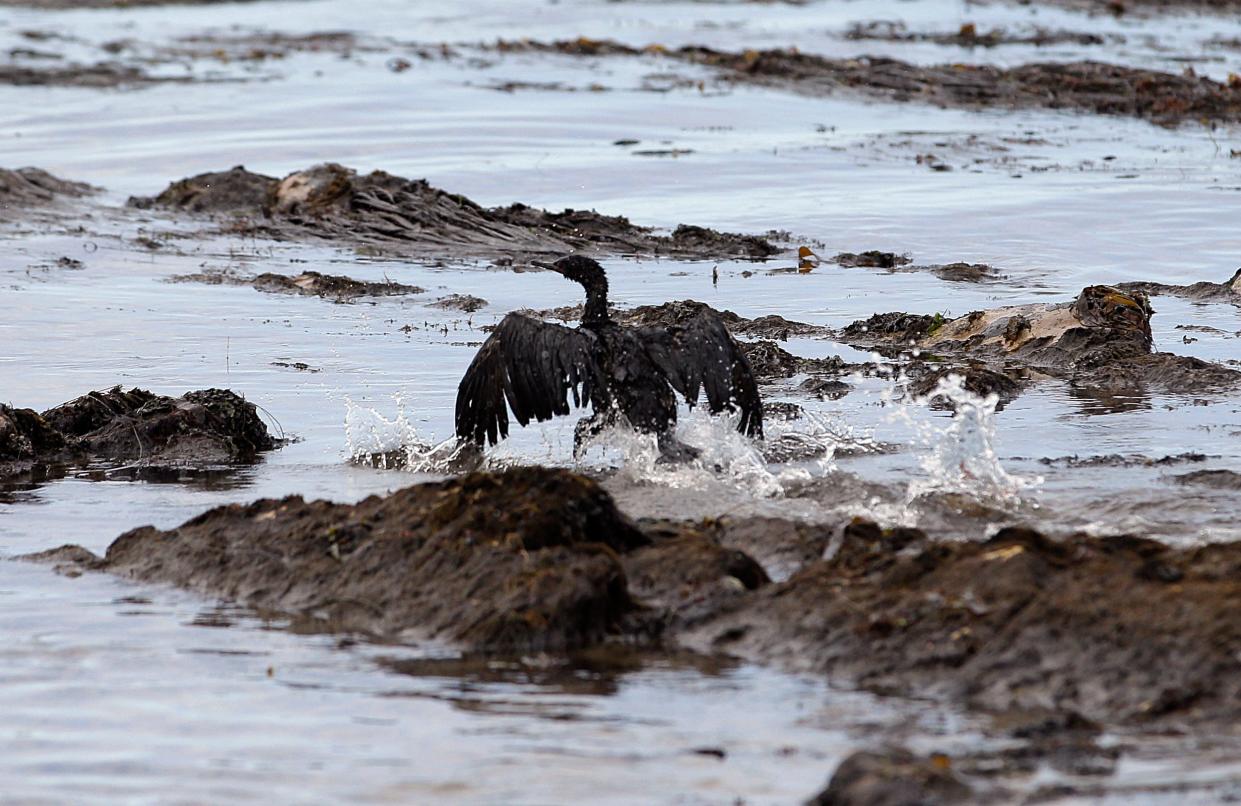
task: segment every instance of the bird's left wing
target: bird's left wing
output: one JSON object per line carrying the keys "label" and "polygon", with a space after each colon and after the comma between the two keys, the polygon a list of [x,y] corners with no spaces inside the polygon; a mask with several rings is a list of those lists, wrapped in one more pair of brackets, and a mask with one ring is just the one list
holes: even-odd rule
{"label": "bird's left wing", "polygon": [[703,311],[683,326],[646,326],[633,329],[649,354],[674,388],[682,394],[691,406],[697,402],[701,390],[705,391],[710,411],[717,413],[721,411],[739,409],[742,416],[737,430],[750,436],[762,436],[762,403],[750,365],[741,348],[718,315],[710,311]]}
{"label": "bird's left wing", "polygon": [[568,398],[571,392],[574,407],[582,407],[590,400],[592,387],[600,376],[596,361],[597,337],[588,331],[569,328],[514,313],[504,317],[479,350],[460,383],[456,402],[455,423],[457,436],[481,445],[486,441],[493,445],[508,435],[509,422],[505,402],[523,427],[533,419],[541,422],[570,412]]}

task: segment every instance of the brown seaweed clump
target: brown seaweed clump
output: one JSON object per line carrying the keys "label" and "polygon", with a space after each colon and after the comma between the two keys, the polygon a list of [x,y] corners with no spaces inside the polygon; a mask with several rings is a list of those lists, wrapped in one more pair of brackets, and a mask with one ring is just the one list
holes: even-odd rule
{"label": "brown seaweed clump", "polygon": [[155,197],[130,199],[131,206],[231,216],[230,230],[292,240],[312,238],[418,256],[474,258],[548,255],[579,251],[628,255],[641,254],[701,258],[765,258],[781,250],[763,237],[719,232],[700,227],[680,226],[667,236],[631,223],[627,218],[580,210],[550,212],[520,204],[486,209],[463,196],[442,191],[423,180],[411,180],[378,171],[363,175],[336,164],[324,164],[278,179],[250,172],[239,166],[228,171],[203,174],[175,182]]}
{"label": "brown seaweed clump", "polygon": [[150,471],[173,467],[224,465],[255,460],[259,453],[278,446],[252,404],[229,390],[213,389],[190,392],[175,399],[140,389],[124,390],[119,386],[107,391],[94,391],[41,413],[0,404],[0,479],[47,474],[49,466],[129,464]]}

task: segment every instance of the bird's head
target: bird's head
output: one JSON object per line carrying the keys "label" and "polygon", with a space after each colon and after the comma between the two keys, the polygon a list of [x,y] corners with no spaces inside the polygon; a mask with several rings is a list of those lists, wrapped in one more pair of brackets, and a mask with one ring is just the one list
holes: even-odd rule
{"label": "bird's head", "polygon": [[532,264],[558,273],[568,279],[578,283],[588,288],[606,286],[606,277],[603,267],[593,259],[579,255],[570,255],[550,263],[532,260]]}

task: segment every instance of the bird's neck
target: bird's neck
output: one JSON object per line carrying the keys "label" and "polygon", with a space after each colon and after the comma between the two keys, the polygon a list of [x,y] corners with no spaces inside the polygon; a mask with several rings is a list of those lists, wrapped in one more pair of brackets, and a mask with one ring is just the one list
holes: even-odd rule
{"label": "bird's neck", "polygon": [[586,291],[586,300],[582,318],[582,324],[600,324],[609,321],[607,294],[608,290],[607,282],[605,280],[585,285]]}

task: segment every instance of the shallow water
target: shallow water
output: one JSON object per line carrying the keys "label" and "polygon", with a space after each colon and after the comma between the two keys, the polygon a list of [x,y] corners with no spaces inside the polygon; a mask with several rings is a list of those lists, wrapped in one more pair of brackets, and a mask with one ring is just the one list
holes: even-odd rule
{"label": "shallow water", "polygon": [[[74,477],[0,497],[0,555],[7,557],[70,542],[101,552],[120,532],[147,523],[169,528],[215,504],[291,494],[351,501],[428,477],[347,465],[351,452],[449,436],[455,385],[490,323],[512,309],[577,303],[578,290],[552,274],[377,259],[321,246],[172,238],[152,252],[133,238],[185,229],[188,223],[106,209],[186,175],[241,164],[274,176],[326,160],[420,178],[483,203],[593,208],[666,229],[682,222],[747,232],[783,229],[824,255],[875,248],[912,253],[916,263],[988,262],[1007,276],[988,285],[945,283],[932,275],[824,266],[808,274],[766,273],[792,262],[607,261],[615,302],[624,306],[691,297],[747,316],[771,313],[837,327],[884,309],[957,314],[995,305],[1066,300],[1091,282],[1226,280],[1238,266],[1241,132],[1040,111],[974,113],[837,96],[819,99],[754,88],[655,91],[666,73],[699,74],[653,57],[592,62],[531,54],[499,56],[468,45],[498,38],[610,37],[636,45],[693,43],[732,49],[790,46],[834,56],[885,54],[922,62],[1093,58],[1178,71],[1186,62],[1217,79],[1241,70],[1241,50],[1205,47],[1207,38],[1241,36],[1241,23],[1207,16],[1115,20],[1052,9],[940,2],[776,4],[471,2],[430,8],[399,3],[267,3],[87,12],[0,11],[0,48],[22,45],[21,30],[54,30],[78,40],[55,45],[83,62],[102,58],[99,44],[122,38],[155,45],[208,30],[351,31],[384,43],[381,52],[298,54],[257,64],[207,61],[157,67],[225,81],[121,90],[0,88],[0,160],[7,167],[30,164],[105,188],[88,206],[90,233],[9,226],[0,255],[0,388],[11,403],[41,409],[116,382],[170,394],[217,385],[245,394],[296,441],[230,478],[176,485]],[[322,800],[407,802],[438,797],[487,802],[571,800],[789,802],[813,794],[846,752],[891,737],[937,749],[982,741],[960,717],[929,707],[828,689],[823,683],[747,666],[657,663],[560,675],[399,675],[379,659],[413,649],[339,644],[188,595],[91,576],[66,580],[39,566],[0,562],[1,778],[24,782],[4,795],[17,800],[158,800],[183,781],[203,800],[298,800],[310,785]],[[840,402],[809,400],[792,379],[765,391],[814,415],[773,429],[809,433],[838,454],[828,460],[769,467],[742,445],[727,447],[732,473],[659,471],[631,462],[605,483],[632,514],[771,512],[835,524],[854,513],[975,536],[1011,520],[1057,530],[1135,531],[1176,542],[1241,538],[1235,494],[1173,485],[1168,476],[1201,467],[1241,468],[1241,397],[1156,395],[1105,403],[1048,380],[974,425],[893,397],[889,380],[861,378]],[[308,267],[363,279],[390,278],[429,289],[425,295],[343,303],[165,281],[204,268],[296,273]],[[1124,44],[976,49],[847,41],[838,36],[852,21],[902,19],[912,31],[1045,27],[1123,34]],[[1241,308],[1155,299],[1157,347],[1217,361],[1236,360]],[[499,460],[571,463],[572,422],[521,431],[498,450]],[[1070,468],[1040,459],[1134,453],[1156,458],[1192,451],[1210,458],[1188,466]],[[916,494],[963,485],[999,513],[962,524]],[[457,44],[466,59],[422,61],[394,74],[390,41]],[[490,304],[471,316],[427,306],[448,293],[477,294]],[[996,494],[953,473],[991,449],[984,475],[1007,480]],[[801,355],[865,356],[832,342],[796,338],[784,346]],[[719,442],[728,428],[690,417],[684,438]],[[579,91],[497,91],[488,87],[512,80],[559,83]],[[858,496],[843,476],[882,484],[885,494]],[[955,169],[933,173],[914,158],[932,152]],[[636,155],[643,148],[691,150],[675,159]],[[81,271],[47,267],[63,254],[85,262]],[[1188,324],[1219,328],[1184,341]],[[617,449],[589,458],[612,469]],[[692,752],[721,747],[724,759]],[[896,452],[856,452],[883,443]]]}

